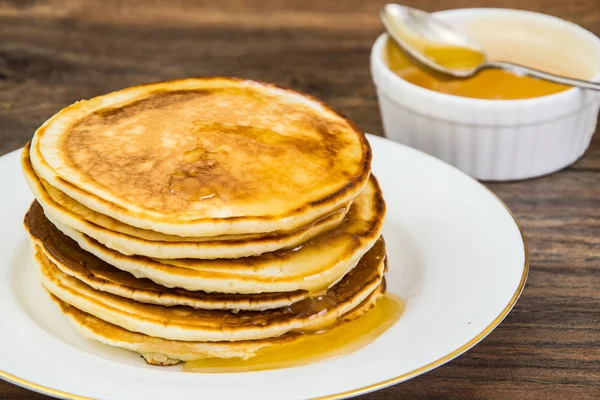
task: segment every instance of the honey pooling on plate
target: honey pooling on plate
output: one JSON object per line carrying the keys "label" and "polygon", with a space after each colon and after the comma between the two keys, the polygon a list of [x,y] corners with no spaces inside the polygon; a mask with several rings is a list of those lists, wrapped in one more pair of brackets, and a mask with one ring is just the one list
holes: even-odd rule
{"label": "honey pooling on plate", "polygon": [[209,358],[186,362],[183,369],[188,372],[215,373],[222,372],[244,372],[265,370],[300,366],[335,359],[352,353],[366,346],[374,341],[383,333],[399,320],[404,309],[404,300],[391,294],[387,294],[378,299],[374,307],[369,311],[357,319],[349,322],[339,320],[335,329],[328,329],[316,334],[304,335],[292,342],[278,346],[268,347],[262,350],[255,356],[246,360],[242,359],[229,359]]}
{"label": "honey pooling on plate", "polygon": [[[505,71],[497,69],[491,69],[485,70],[470,78],[464,79],[455,79],[428,71],[412,62],[393,41],[387,40],[385,54],[385,61],[390,69],[397,75],[407,81],[418,86],[438,92],[463,97],[494,100],[511,100],[533,98],[553,94],[569,89],[569,86],[562,85],[540,80],[526,76],[521,76]],[[424,49],[424,53],[443,66],[459,69],[475,67],[483,62],[483,53],[464,48],[447,46],[443,47],[430,46]],[[562,71],[547,71],[560,74]]]}

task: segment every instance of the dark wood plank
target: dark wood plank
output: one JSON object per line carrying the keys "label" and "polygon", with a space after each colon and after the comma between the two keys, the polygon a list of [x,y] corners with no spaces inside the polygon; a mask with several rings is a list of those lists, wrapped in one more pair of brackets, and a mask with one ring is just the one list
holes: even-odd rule
{"label": "dark wood plank", "polygon": [[[198,75],[233,75],[275,82],[317,95],[354,119],[363,130],[381,135],[381,124],[368,64],[370,47],[381,30],[376,15],[384,1],[352,1],[249,0],[196,2],[191,0],[161,1],[0,0],[0,155],[21,147],[46,118],[74,101],[140,83]],[[524,182],[487,184],[511,207],[523,225],[531,250],[531,270],[526,290],[514,310],[491,335],[471,351],[439,369],[405,383],[363,397],[367,399],[501,399],[600,398],[600,135],[596,135],[586,155],[578,163],[556,174]],[[527,9],[559,16],[600,34],[600,10],[597,0],[504,0],[502,7]],[[447,8],[495,6],[501,3],[490,0],[414,0],[404,2],[430,11]],[[0,381],[0,399],[42,399],[46,397]]]}

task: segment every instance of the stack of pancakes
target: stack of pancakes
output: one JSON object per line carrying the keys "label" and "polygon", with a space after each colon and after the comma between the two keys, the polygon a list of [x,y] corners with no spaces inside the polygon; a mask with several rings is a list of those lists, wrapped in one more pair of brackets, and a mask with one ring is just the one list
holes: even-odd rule
{"label": "stack of pancakes", "polygon": [[165,365],[208,357],[250,357],[266,346],[282,344],[358,317],[370,309],[385,290],[385,247],[380,232],[386,207],[379,186],[370,172],[371,152],[364,135],[352,122],[310,96],[258,82],[228,78],[201,78],[139,86],[73,104],[49,119],[35,134],[23,153],[22,164],[27,181],[36,199],[24,219],[32,240],[35,262],[46,290],[84,336],[140,353],[149,363]]}

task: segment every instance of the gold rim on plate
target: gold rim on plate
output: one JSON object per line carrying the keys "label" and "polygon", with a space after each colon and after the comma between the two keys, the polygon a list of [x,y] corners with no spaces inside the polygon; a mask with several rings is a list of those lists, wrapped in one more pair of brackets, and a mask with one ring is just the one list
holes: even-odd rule
{"label": "gold rim on plate", "polygon": [[[508,304],[494,320],[476,336],[460,347],[448,354],[428,364],[398,376],[383,381],[359,388],[331,395],[315,398],[315,400],[333,400],[356,396],[388,387],[400,382],[405,381],[427,372],[448,362],[467,351],[478,343],[488,335],[491,331],[497,327],[513,308],[523,291],[527,278],[529,270],[529,254],[527,242],[522,227],[513,213],[509,208],[498,196],[485,186],[481,185],[488,191],[503,205],[513,219],[520,233],[523,242],[525,261],[520,282],[516,290]],[[0,370],[0,378],[24,388],[44,394],[69,400],[93,400],[91,398],[69,393],[39,385]]]}

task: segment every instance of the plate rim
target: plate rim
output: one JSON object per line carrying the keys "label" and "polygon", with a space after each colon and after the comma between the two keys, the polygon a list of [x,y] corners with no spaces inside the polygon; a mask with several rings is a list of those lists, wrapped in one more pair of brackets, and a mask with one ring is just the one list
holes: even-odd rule
{"label": "plate rim", "polygon": [[[524,257],[523,271],[518,285],[509,302],[496,318],[481,331],[466,343],[449,353],[427,364],[395,377],[347,391],[315,398],[315,400],[337,400],[352,397],[382,389],[413,378],[443,365],[471,349],[487,336],[499,325],[512,309],[520,297],[524,289],[529,272],[530,256],[527,242],[523,229],[516,216],[500,197],[480,182],[453,166],[426,153],[383,137],[376,136],[371,134],[366,134],[369,141],[373,140],[390,142],[413,151],[442,163],[466,176],[482,187],[489,193],[508,211],[519,231],[523,243]],[[40,385],[4,371],[0,370],[0,378],[8,382],[29,390],[55,397],[70,400],[93,400],[91,398]],[[21,148],[0,156],[4,157],[23,150]]]}

